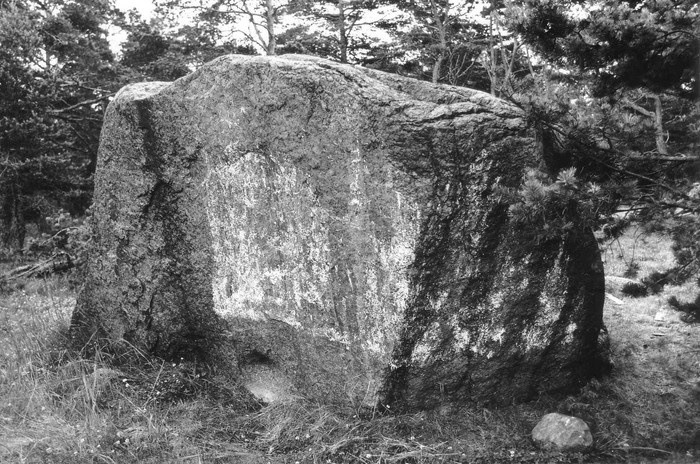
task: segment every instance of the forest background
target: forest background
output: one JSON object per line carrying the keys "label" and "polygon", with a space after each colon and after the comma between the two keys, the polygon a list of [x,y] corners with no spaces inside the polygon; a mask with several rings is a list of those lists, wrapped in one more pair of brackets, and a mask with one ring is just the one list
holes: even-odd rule
{"label": "forest background", "polygon": [[[99,137],[104,111],[117,90],[129,83],[153,80],[174,81],[221,54],[309,54],[439,83],[471,87],[511,101],[525,110],[542,143],[556,156],[556,172],[525,172],[520,190],[501,192],[516,220],[538,220],[542,239],[565,232],[568,225],[558,212],[564,203],[575,202],[593,228],[615,238],[634,220],[673,236],[676,266],[646,277],[634,291],[655,293],[668,283],[678,283],[697,276],[700,262],[700,113],[699,94],[700,6],[693,0],[472,1],[450,0],[156,0],[150,18],[117,9],[112,0],[0,0],[0,247],[3,260],[31,260],[62,253],[73,264],[80,264],[90,235],[84,219],[89,216]],[[631,262],[627,273],[633,277],[638,269]]]}

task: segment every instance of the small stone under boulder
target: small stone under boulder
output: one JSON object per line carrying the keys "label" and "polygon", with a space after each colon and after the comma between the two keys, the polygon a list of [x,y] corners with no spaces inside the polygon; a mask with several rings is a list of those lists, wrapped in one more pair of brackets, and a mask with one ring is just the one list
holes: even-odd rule
{"label": "small stone under boulder", "polygon": [[557,413],[551,413],[544,416],[532,431],[532,440],[539,448],[563,452],[577,452],[584,451],[592,446],[593,440],[589,427],[582,419]]}
{"label": "small stone under boulder", "polygon": [[85,281],[73,316],[72,331],[75,342],[122,341],[168,359],[192,359],[217,364],[219,371],[243,379],[247,372],[271,372],[284,381],[284,395],[302,395],[320,402],[382,403],[394,410],[413,410],[472,402],[500,404],[532,398],[543,392],[576,389],[607,366],[599,350],[604,292],[602,263],[593,234],[575,215],[559,236],[542,240],[514,220],[496,192],[499,188],[518,189],[527,170],[540,169],[556,176],[557,165],[518,107],[479,91],[434,84],[310,57],[224,56],[174,83],[146,83],[126,86],[109,105],[102,133],[95,179],[93,238]]}

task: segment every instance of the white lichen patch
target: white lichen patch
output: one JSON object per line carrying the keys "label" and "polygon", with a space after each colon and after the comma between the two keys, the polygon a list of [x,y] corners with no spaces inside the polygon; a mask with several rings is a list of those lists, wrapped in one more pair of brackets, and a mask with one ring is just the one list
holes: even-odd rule
{"label": "white lichen patch", "polygon": [[[532,323],[523,333],[523,348],[525,352],[542,350],[551,342],[554,331],[554,325],[559,319],[567,298],[566,290],[568,285],[567,277],[562,266],[562,249],[554,264],[548,271],[545,277],[544,284],[538,300],[539,306],[536,319]],[[565,342],[572,341],[575,328],[575,323],[572,332],[567,334]]]}
{"label": "white lichen patch", "polygon": [[459,315],[457,313],[453,313],[448,320],[449,327],[451,328],[453,339],[453,346],[454,350],[458,353],[464,351],[469,345],[471,338],[469,332],[461,326],[459,319]]}
{"label": "white lichen patch", "polygon": [[459,341],[455,335],[455,347],[462,351],[469,349],[473,354],[491,359],[501,347],[506,331],[504,327],[495,324],[479,327],[480,330],[476,338],[470,336],[467,332],[463,330]]}
{"label": "white lichen patch", "polygon": [[[307,247],[317,253],[328,250],[327,237],[314,232],[313,221],[307,221],[308,206],[313,200],[311,192],[298,185],[303,180],[293,168],[279,165],[262,155],[254,153],[237,154],[232,148],[224,159],[236,161],[213,166],[208,181],[209,219],[213,237],[214,256],[217,263],[217,278],[213,283],[215,308],[222,315],[260,319],[272,317],[298,327],[303,321],[298,312],[304,301],[320,305],[324,289],[304,278],[308,270],[302,255]],[[328,266],[320,266],[316,261],[316,271],[328,280]]]}
{"label": "white lichen patch", "polygon": [[450,293],[446,291],[442,291],[435,297],[429,297],[429,301],[432,309],[435,313],[439,312],[443,307]]}
{"label": "white lichen patch", "polygon": [[525,352],[542,350],[550,343],[553,332],[553,325],[557,318],[545,312],[544,314],[539,314],[537,319],[528,327],[523,332],[522,339],[524,344],[523,348]]}
{"label": "white lichen patch", "polygon": [[411,358],[412,363],[421,366],[427,362],[437,342],[440,338],[442,332],[440,323],[436,321],[429,326],[418,343],[414,347]]}
{"label": "white lichen patch", "polygon": [[492,293],[490,296],[489,301],[491,311],[500,309],[503,304],[505,296],[505,291],[501,288]]}
{"label": "white lichen patch", "polygon": [[325,198],[334,198],[333,193],[320,190],[316,172],[299,169],[293,162],[259,153],[241,151],[232,144],[221,157],[208,159],[209,171],[204,186],[207,193],[207,212],[213,240],[212,248],[217,274],[212,282],[215,310],[224,317],[242,317],[257,320],[273,318],[335,341],[358,343],[364,350],[388,356],[392,349],[409,294],[408,270],[414,258],[413,252],[418,231],[417,206],[404,195],[398,195],[381,180],[374,177],[359,149],[345,163],[345,169],[333,165],[334,174],[350,193],[347,211],[341,214]]}
{"label": "white lichen patch", "polygon": [[570,343],[574,341],[574,334],[578,327],[576,323],[571,323],[567,326],[566,330],[566,334],[564,342],[566,343]]}
{"label": "white lichen patch", "polygon": [[322,337],[334,342],[341,343],[345,345],[348,350],[352,342],[349,337],[347,333],[342,333],[333,327],[324,327],[322,328],[313,328],[311,331],[312,335],[316,337]]}
{"label": "white lichen patch", "polygon": [[539,305],[538,318],[534,324],[540,327],[548,327],[559,319],[560,313],[566,301],[566,289],[568,284],[565,273],[561,266],[561,260],[559,256],[553,266],[549,270],[544,280],[544,285],[542,291],[539,296]]}
{"label": "white lichen patch", "polygon": [[504,333],[505,335],[505,328],[501,328],[493,332],[492,332],[490,337],[492,341],[502,344],[503,338]]}
{"label": "white lichen patch", "polygon": [[454,347],[457,352],[461,352],[465,350],[469,345],[471,338],[467,330],[455,328],[453,335],[454,337]]}
{"label": "white lichen patch", "polygon": [[484,354],[483,350],[481,349],[480,348],[478,344],[474,344],[469,347],[469,348],[474,354],[479,355]]}
{"label": "white lichen patch", "polygon": [[546,347],[552,333],[545,327],[539,326],[532,326],[534,327],[529,327],[523,330],[522,334],[522,338],[524,345],[524,349],[525,353],[533,351],[540,351]]}

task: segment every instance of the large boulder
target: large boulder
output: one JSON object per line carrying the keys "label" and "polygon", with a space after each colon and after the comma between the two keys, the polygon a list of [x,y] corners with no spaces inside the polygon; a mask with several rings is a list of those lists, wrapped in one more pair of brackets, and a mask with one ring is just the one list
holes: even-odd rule
{"label": "large boulder", "polygon": [[218,364],[233,377],[245,372],[274,372],[297,393],[323,402],[381,402],[393,409],[417,409],[470,401],[500,403],[526,399],[543,392],[576,388],[606,366],[599,349],[604,291],[603,269],[592,232],[576,221],[558,236],[539,241],[510,216],[508,207],[494,195],[495,186],[517,188],[526,169],[550,169],[554,155],[544,152],[519,108],[479,91],[427,83],[313,58],[224,56],[174,83],[142,83],[122,88],[106,112],[95,179],[94,238],[87,275],[71,324],[76,343],[105,339],[126,342],[166,358],[194,358]]}

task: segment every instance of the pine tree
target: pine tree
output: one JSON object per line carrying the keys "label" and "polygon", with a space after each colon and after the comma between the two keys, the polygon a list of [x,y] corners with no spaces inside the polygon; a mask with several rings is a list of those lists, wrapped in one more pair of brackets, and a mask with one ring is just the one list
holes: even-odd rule
{"label": "pine tree", "polygon": [[379,19],[370,18],[379,6],[379,2],[372,0],[334,0],[322,1],[294,0],[290,5],[290,11],[296,16],[298,25],[285,33],[285,51],[297,53],[311,54],[333,59],[344,63],[360,61],[370,46],[370,41],[365,34]]}
{"label": "pine tree", "polygon": [[[547,142],[557,148],[560,167],[574,165],[579,175],[598,182],[608,203],[607,213],[621,207],[640,220],[669,228],[676,240],[676,255],[679,267],[654,280],[679,281],[698,273],[700,269],[700,195],[695,194],[700,177],[700,117],[698,75],[700,49],[696,34],[700,27],[700,8],[696,2],[683,0],[639,1],[527,1],[513,2],[509,12],[509,27],[545,61],[547,72],[539,74],[528,98],[521,99],[532,110],[533,118],[552,133]],[[620,232],[620,228],[611,217],[609,230]]]}
{"label": "pine tree", "polygon": [[118,73],[104,27],[111,12],[111,4],[105,0],[54,1],[50,3],[27,1],[0,1],[0,196],[3,245],[20,251],[24,244],[26,220],[38,221],[52,209],[62,206],[74,212],[83,212],[90,202],[91,184],[103,109],[116,87]]}
{"label": "pine tree", "polygon": [[[204,49],[214,49],[221,47],[243,51],[249,54],[251,49],[256,49],[267,55],[276,55],[280,36],[284,31],[281,21],[293,4],[293,0],[159,0],[157,12],[177,33],[167,35],[178,36],[187,36],[191,39],[199,38],[198,44]],[[233,36],[243,36],[243,40],[237,39]],[[208,41],[201,41],[206,36]]]}
{"label": "pine tree", "polygon": [[403,20],[384,23],[384,28],[391,32],[398,43],[396,47],[404,53],[394,53],[394,61],[402,62],[401,66],[383,65],[384,69],[401,71],[407,74],[436,83],[446,83],[488,91],[497,96],[513,93],[513,83],[529,72],[522,58],[521,45],[510,32],[505,29],[500,18],[501,2],[477,2],[457,0],[389,0],[388,2],[404,13]]}

